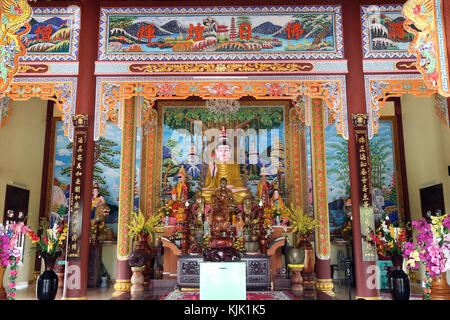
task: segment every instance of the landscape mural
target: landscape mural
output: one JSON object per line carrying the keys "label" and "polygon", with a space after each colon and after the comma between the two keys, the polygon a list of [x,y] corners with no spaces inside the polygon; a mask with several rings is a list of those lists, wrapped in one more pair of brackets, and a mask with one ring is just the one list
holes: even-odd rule
{"label": "landscape mural", "polygon": [[[118,213],[120,178],[120,159],[122,130],[110,122],[105,131],[105,135],[95,142],[93,184],[98,183],[100,193],[104,198],[110,210],[110,212],[106,221],[107,226],[117,232]],[[54,170],[54,181],[52,189],[51,212],[51,220],[63,218],[67,221],[67,215],[69,203],[70,181],[72,154],[72,144],[64,134],[62,122],[58,122],[56,140]]]}
{"label": "landscape mural", "polygon": [[408,57],[413,56],[408,53],[408,49],[414,37],[414,35],[405,30],[403,24],[405,19],[402,15],[401,10],[401,6],[392,6],[388,7],[378,6],[362,6],[363,16],[363,27],[364,53],[366,58],[401,57]]}
{"label": "landscape mural", "polygon": [[[397,226],[399,220],[398,215],[397,183],[395,179],[394,150],[393,144],[392,123],[389,121],[380,121],[379,132],[369,141],[371,156],[372,178],[372,193],[375,222],[379,221],[383,213],[387,213],[392,223]],[[337,133],[335,124],[331,124],[325,128],[325,144],[327,172],[327,179],[328,193],[330,230],[331,234],[339,234],[346,220],[346,214],[345,201],[350,198],[350,188],[348,154],[348,141],[344,139]],[[310,147],[311,143],[309,135],[307,141],[308,175],[308,184],[312,187],[311,170],[311,152]],[[310,206],[313,206],[312,197],[310,194]]]}
{"label": "landscape mural", "polygon": [[75,7],[67,8],[34,8],[32,18],[29,22],[31,26],[29,33],[24,36],[21,41],[26,45],[27,54],[22,60],[77,60],[77,54],[79,27],[79,8]]}
{"label": "landscape mural", "polygon": [[[200,189],[205,179],[208,161],[204,155],[214,149],[218,141],[209,144],[205,134],[208,129],[216,129],[220,131],[225,127],[227,132],[227,137],[231,144],[233,131],[229,128],[234,128],[235,137],[234,151],[239,145],[244,147],[241,157],[234,158],[240,163],[240,172],[244,183],[255,197],[257,185],[261,178],[261,169],[268,173],[267,180],[272,183],[277,177],[277,173],[281,176],[280,189],[285,188],[285,156],[284,107],[268,106],[253,106],[251,107],[241,107],[234,113],[222,114],[200,107],[167,107],[163,109],[163,120],[162,168],[161,175],[162,190],[167,194],[179,180],[178,174],[182,166],[186,169],[190,186],[190,197],[194,196],[195,191]],[[202,124],[196,126],[193,119],[200,120]],[[251,133],[246,136],[238,133]],[[238,155],[237,151],[233,153]]]}
{"label": "landscape mural", "polygon": [[228,14],[167,14],[163,15],[139,13],[129,14],[107,13],[106,30],[106,55],[127,54],[131,60],[133,55],[151,54],[186,53],[277,53],[283,52],[296,53],[336,53],[341,50],[342,30],[336,27],[336,7],[331,9],[322,11],[319,9],[315,11],[292,13],[269,13],[261,14],[250,12]]}

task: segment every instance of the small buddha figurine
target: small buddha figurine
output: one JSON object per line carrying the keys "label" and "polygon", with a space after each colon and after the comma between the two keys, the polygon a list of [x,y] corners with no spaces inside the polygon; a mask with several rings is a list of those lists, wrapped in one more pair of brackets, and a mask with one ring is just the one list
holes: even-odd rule
{"label": "small buddha figurine", "polygon": [[194,220],[195,218],[195,222],[198,226],[203,224],[203,217],[205,214],[205,207],[206,201],[204,197],[202,195],[200,190],[197,190],[195,194],[195,201],[192,207],[192,210],[195,215]]}
{"label": "small buddha figurine", "polygon": [[219,201],[223,201],[224,207],[224,209],[228,211],[229,209],[235,205],[232,191],[227,187],[227,179],[223,177],[220,181],[220,187],[215,191],[211,197],[212,202],[213,206],[218,204]]}
{"label": "small buddha figurine", "polygon": [[252,217],[253,207],[253,203],[252,194],[249,192],[247,192],[246,196],[245,196],[243,204],[244,218],[244,222],[249,225]]}

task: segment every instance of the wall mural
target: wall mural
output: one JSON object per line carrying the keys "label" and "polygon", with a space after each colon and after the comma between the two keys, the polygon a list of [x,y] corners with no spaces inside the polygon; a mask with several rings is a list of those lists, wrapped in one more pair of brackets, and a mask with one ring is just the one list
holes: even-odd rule
{"label": "wall mural", "polygon": [[[234,114],[221,114],[205,108],[195,107],[164,107],[163,112],[163,125],[161,185],[166,198],[170,198],[170,191],[175,190],[184,170],[187,174],[189,186],[189,197],[193,199],[196,191],[202,188],[215,188],[213,179],[208,179],[208,172],[210,163],[218,163],[219,154],[220,150],[216,149],[218,142],[225,137],[231,149],[231,155],[235,157],[235,163],[226,168],[233,180],[228,179],[228,183],[247,187],[256,199],[258,184],[261,180],[261,176],[266,175],[268,183],[272,183],[276,180],[280,181],[279,187],[281,196],[286,194],[285,171],[285,114],[284,107],[270,106],[242,106]],[[239,192],[235,192],[235,200],[242,204]],[[206,193],[202,195],[208,200],[210,195]],[[210,138],[215,135],[215,139],[211,142]],[[201,122],[192,120],[198,118]],[[233,163],[233,157],[228,161]]]}
{"label": "wall mural", "polygon": [[101,28],[99,60],[188,60],[247,59],[264,58],[268,59],[343,58],[341,11],[340,6],[296,6],[287,7],[169,8],[163,9],[141,8],[102,8],[101,17]]}
{"label": "wall mural", "polygon": [[[119,128],[110,122],[104,134],[99,140],[95,142],[94,163],[94,185],[98,184],[99,193],[104,199],[109,211],[105,224],[115,232],[117,231],[119,196],[120,174],[120,159],[122,132]],[[72,144],[64,133],[62,122],[57,122],[55,151],[54,174],[54,181],[52,189],[51,212],[51,221],[63,218],[67,221],[67,215],[69,202],[70,182],[72,155]],[[98,201],[97,205],[101,204]]]}
{"label": "wall mural", "polygon": [[[375,221],[378,222],[384,212],[388,213],[391,222],[397,225],[399,221],[397,190],[397,183],[395,174],[393,129],[392,122],[382,120],[380,123],[380,129],[369,142],[371,155],[372,179],[372,195]],[[337,134],[335,125],[328,125],[325,129],[325,137],[327,168],[327,180],[329,208],[330,234],[335,235],[339,235],[346,222],[351,214],[351,209],[346,201],[350,198],[349,164],[348,161],[348,141],[343,139],[341,135]],[[308,173],[311,169],[311,165],[310,138],[307,138]],[[311,185],[311,177],[309,173],[308,177],[309,185]],[[311,196],[310,198],[310,206],[313,206]]]}
{"label": "wall mural", "polygon": [[33,16],[30,22],[31,30],[24,36],[22,41],[26,47],[27,53],[20,61],[77,61],[80,20],[80,8],[75,6],[71,6],[66,8],[33,8]]}
{"label": "wall mural", "polygon": [[364,58],[411,58],[415,56],[408,52],[409,47],[415,36],[404,28],[404,23],[405,19],[402,14],[402,5],[390,6],[384,6],[374,5],[372,6],[361,6]]}

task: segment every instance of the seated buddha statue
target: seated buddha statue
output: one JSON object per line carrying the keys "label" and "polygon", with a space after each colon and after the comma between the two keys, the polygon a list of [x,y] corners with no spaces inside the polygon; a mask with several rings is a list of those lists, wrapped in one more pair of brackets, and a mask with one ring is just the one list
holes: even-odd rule
{"label": "seated buddha statue", "polygon": [[227,187],[231,190],[235,202],[241,204],[246,194],[247,188],[245,188],[240,171],[240,167],[238,163],[230,163],[231,153],[232,155],[230,143],[228,143],[225,129],[222,129],[222,132],[218,144],[215,149],[214,159],[208,166],[204,186],[202,189],[202,194],[205,198],[207,204],[211,204],[211,196],[215,190],[219,188],[221,179],[224,178],[227,180]]}

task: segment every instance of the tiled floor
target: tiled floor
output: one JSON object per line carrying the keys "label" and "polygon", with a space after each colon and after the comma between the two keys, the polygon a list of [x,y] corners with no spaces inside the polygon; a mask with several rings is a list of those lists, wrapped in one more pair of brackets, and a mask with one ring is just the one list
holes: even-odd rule
{"label": "tiled floor", "polygon": [[[87,292],[88,300],[108,300],[113,299],[113,295],[114,289],[111,283],[108,288],[88,288]],[[351,288],[349,293],[348,287],[342,282],[340,286],[336,281],[334,290],[335,294],[334,299],[339,300],[351,300],[355,299],[356,292],[355,288]],[[35,289],[35,285],[22,289],[16,291],[16,300],[36,300]],[[145,299],[159,300],[164,294],[168,292],[172,288],[162,288],[152,291],[147,294]],[[411,284],[411,293],[420,293],[420,285],[416,284]],[[62,290],[59,290],[55,300],[60,300],[62,297]],[[121,298],[126,300],[133,299],[129,296],[125,296]],[[385,289],[383,292],[387,292]],[[121,300],[120,298],[117,299]]]}

